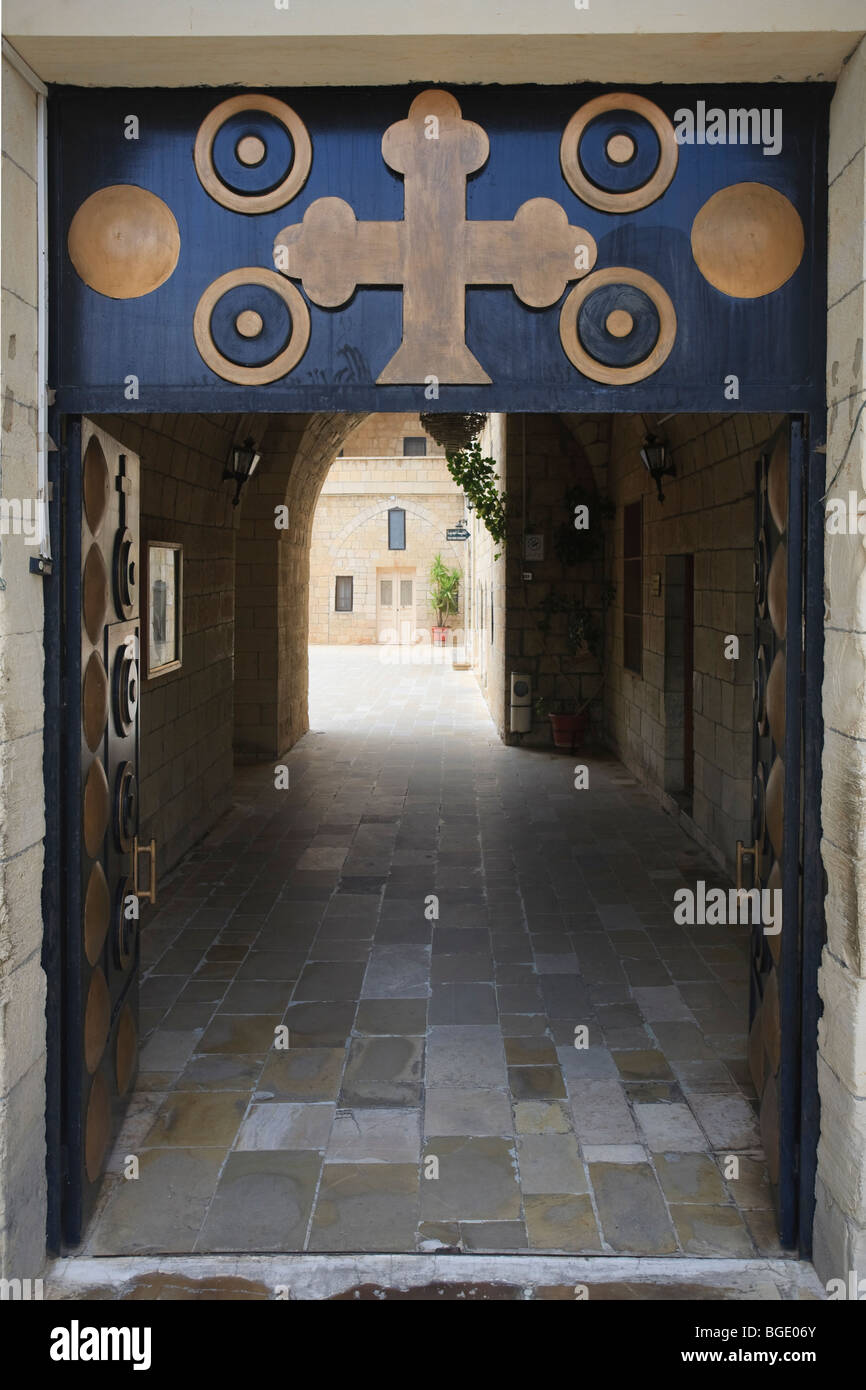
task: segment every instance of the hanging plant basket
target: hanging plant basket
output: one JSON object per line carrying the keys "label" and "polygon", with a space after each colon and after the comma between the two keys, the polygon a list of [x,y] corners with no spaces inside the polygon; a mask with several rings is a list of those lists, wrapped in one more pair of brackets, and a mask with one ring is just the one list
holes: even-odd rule
{"label": "hanging plant basket", "polygon": [[487,418],[485,413],[422,413],[420,417],[421,425],[437,444],[446,449],[455,450],[467,448],[480,433]]}

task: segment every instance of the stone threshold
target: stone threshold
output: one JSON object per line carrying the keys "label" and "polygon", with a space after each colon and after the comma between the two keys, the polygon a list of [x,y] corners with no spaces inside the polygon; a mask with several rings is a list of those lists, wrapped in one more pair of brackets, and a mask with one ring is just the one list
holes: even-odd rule
{"label": "stone threshold", "polygon": [[58,1300],[207,1298],[276,1300],[383,1299],[555,1300],[602,1299],[789,1301],[824,1299],[827,1295],[810,1263],[793,1259],[735,1259],[680,1257],[394,1254],[268,1254],[264,1255],[72,1256],[55,1259],[45,1272],[45,1298]]}

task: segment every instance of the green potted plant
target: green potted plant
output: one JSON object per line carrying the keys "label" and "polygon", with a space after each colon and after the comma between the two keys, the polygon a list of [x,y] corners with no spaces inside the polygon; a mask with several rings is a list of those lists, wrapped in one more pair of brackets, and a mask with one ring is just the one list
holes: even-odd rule
{"label": "green potted plant", "polygon": [[460,572],[458,569],[449,569],[442,560],[441,555],[437,553],[433,560],[429,574],[429,584],[430,606],[435,614],[436,622],[432,629],[432,645],[447,645],[447,618],[458,612]]}
{"label": "green potted plant", "polygon": [[579,704],[576,699],[549,700],[542,696],[535,704],[535,713],[542,718],[547,717],[551,724],[554,747],[570,749],[573,753],[582,747],[589,721],[589,707],[599,691],[595,691],[591,697]]}

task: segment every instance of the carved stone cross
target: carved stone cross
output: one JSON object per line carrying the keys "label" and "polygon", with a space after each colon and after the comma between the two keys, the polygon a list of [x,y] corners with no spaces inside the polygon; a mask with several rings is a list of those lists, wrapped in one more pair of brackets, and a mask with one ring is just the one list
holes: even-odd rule
{"label": "carved stone cross", "polygon": [[322,307],[336,308],[348,302],[358,285],[403,285],[403,336],[401,345],[379,376],[377,384],[422,384],[432,379],[445,384],[489,384],[491,379],[465,343],[465,297],[467,285],[511,285],[520,301],[538,309],[555,303],[570,281],[578,280],[594,266],[598,248],[587,230],[570,225],[565,211],[553,200],[538,197],[521,205],[512,221],[479,221],[466,219],[466,178],[487,161],[489,140],[481,126],[463,119],[458,101],[446,91],[428,90],[414,99],[407,118],[386,129],[381,153],[390,168],[404,176],[404,220],[389,222],[358,222],[350,205],[335,196],[318,199],[306,211],[302,223],[285,227],[275,239],[274,262],[278,270],[301,282],[308,298]]}

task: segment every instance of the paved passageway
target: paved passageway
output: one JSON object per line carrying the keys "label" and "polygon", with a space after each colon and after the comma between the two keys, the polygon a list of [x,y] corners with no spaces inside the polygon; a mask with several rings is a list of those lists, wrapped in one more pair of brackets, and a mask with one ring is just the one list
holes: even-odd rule
{"label": "paved passageway", "polygon": [[[472,674],[441,666],[396,664],[410,653],[372,648],[311,649],[311,732],[288,754],[289,788],[277,789],[272,768],[240,769],[235,809],[161,886],[161,905],[143,933],[141,1075],[87,1248],[93,1253],[436,1250],[731,1255],[778,1254],[746,1057],[747,929],[673,924],[674,889],[721,881],[711,862],[614,759],[590,758],[590,789],[574,790],[573,757],[501,745]],[[122,1176],[130,1153],[140,1160],[138,1181]]]}

